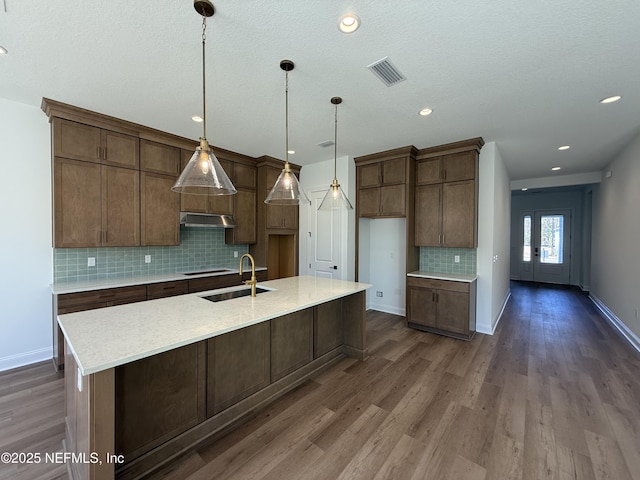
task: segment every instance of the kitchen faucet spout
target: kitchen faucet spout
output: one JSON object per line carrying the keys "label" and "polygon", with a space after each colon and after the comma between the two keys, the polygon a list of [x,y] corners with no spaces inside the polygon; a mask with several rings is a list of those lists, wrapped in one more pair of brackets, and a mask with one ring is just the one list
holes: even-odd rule
{"label": "kitchen faucet spout", "polygon": [[247,253],[242,255],[240,259],[239,273],[242,277],[243,273],[243,260],[246,256],[250,259],[251,265],[251,279],[244,282],[246,284],[251,286],[251,296],[254,297],[256,296],[256,286],[257,282],[255,272],[255,261],[252,255]]}

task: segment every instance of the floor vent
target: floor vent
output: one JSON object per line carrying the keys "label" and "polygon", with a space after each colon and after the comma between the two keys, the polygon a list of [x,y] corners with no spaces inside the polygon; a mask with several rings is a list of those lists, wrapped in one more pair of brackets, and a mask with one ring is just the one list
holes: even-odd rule
{"label": "floor vent", "polygon": [[384,58],[366,67],[375,74],[385,85],[389,87],[406,80],[406,78],[391,62],[388,57],[384,57]]}
{"label": "floor vent", "polygon": [[323,142],[322,142],[317,145],[320,147],[322,147],[324,148],[335,145],[334,144],[334,141],[330,140],[328,140]]}

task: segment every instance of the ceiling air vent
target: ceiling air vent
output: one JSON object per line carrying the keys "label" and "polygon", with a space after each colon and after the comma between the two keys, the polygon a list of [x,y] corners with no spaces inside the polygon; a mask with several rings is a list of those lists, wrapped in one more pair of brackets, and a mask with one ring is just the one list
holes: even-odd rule
{"label": "ceiling air vent", "polygon": [[318,144],[318,146],[324,148],[334,145],[334,141],[330,140],[329,140],[322,142]]}
{"label": "ceiling air vent", "polygon": [[384,57],[384,58],[366,67],[371,71],[382,81],[389,87],[406,80],[406,78],[391,62],[388,57]]}

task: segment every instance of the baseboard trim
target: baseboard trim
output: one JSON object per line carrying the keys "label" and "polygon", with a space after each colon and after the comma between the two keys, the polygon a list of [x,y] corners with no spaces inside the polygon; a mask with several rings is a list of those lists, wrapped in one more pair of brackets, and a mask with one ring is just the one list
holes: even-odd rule
{"label": "baseboard trim", "polygon": [[600,311],[608,322],[622,334],[622,335],[636,351],[640,352],[640,339],[634,332],[629,329],[625,323],[621,320],[598,298],[594,294],[589,294],[589,298]]}
{"label": "baseboard trim", "polygon": [[367,310],[374,310],[395,315],[406,316],[406,311],[404,308],[391,306],[387,305],[375,304],[373,303],[367,307]]}
{"label": "baseboard trim", "polygon": [[0,371],[8,370],[51,359],[53,354],[53,350],[51,346],[46,348],[40,349],[0,358]]}
{"label": "baseboard trim", "polygon": [[503,302],[501,310],[496,320],[496,321],[492,327],[488,325],[484,324],[476,324],[476,332],[489,335],[493,335],[497,326],[503,315],[505,309],[509,300],[511,293],[510,288],[507,293]]}

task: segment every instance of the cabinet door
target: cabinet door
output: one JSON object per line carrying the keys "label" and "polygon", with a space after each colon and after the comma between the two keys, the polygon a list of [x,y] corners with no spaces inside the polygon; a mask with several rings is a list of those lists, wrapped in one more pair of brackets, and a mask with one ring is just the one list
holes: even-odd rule
{"label": "cabinet door", "polygon": [[257,172],[256,167],[236,163],[234,166],[233,175],[233,181],[236,188],[241,187],[253,189],[257,188],[256,187],[256,178]]}
{"label": "cabinet door", "polygon": [[469,331],[469,294],[467,293],[442,290],[436,290],[437,316],[436,328],[457,334],[468,335]]}
{"label": "cabinet door", "polygon": [[477,245],[476,222],[476,205],[475,184],[474,180],[461,182],[447,183],[442,184],[443,191],[442,198],[443,209],[442,220],[443,246],[449,247],[468,248],[475,248]]}
{"label": "cabinet door", "polygon": [[383,161],[381,166],[382,174],[382,183],[383,185],[399,183],[405,183],[406,165],[406,159],[404,157],[396,159]]}
{"label": "cabinet door", "polygon": [[140,142],[140,170],[174,176],[178,176],[180,172],[181,156],[181,151],[179,148],[142,139]]}
{"label": "cabinet door", "polygon": [[130,169],[110,166],[102,166],[101,170],[102,190],[102,246],[108,247],[125,246],[140,246],[139,171]]}
{"label": "cabinet door", "polygon": [[405,184],[401,184],[397,185],[380,187],[380,212],[382,216],[405,216],[406,212],[405,206],[406,202],[405,195]]}
{"label": "cabinet door", "polygon": [[431,289],[425,288],[409,287],[408,323],[409,322],[435,328],[436,326],[436,314],[435,291]]}
{"label": "cabinet door", "polygon": [[263,388],[270,384],[270,333],[268,321],[258,324],[218,336],[208,340],[207,397],[207,417],[214,415]]}
{"label": "cabinet door", "polygon": [[363,188],[377,186],[379,185],[381,180],[380,175],[380,166],[379,162],[374,164],[365,165],[357,167],[358,177],[358,187]]}
{"label": "cabinet door", "polygon": [[225,229],[225,242],[233,244],[252,244],[256,243],[256,191],[237,187],[237,194],[233,196],[234,208],[234,218],[236,225],[235,229]]}
{"label": "cabinet door", "polygon": [[178,281],[174,281],[154,283],[147,286],[147,300],[150,300],[186,294],[188,293],[188,280],[180,280]]}
{"label": "cabinet door", "polygon": [[176,181],[175,177],[146,172],[141,172],[140,186],[141,190],[141,245],[179,245],[179,222],[180,194],[174,192],[170,189]]}
{"label": "cabinet door", "polygon": [[[233,212],[233,199],[234,195],[208,195],[208,202],[207,213],[226,214],[231,215]],[[229,177],[232,175],[233,165],[230,161],[219,159],[220,164]]]}
{"label": "cabinet door", "polygon": [[310,362],[313,357],[313,309],[310,308],[296,312],[271,320],[271,381],[274,382]]}
{"label": "cabinet door", "polygon": [[53,118],[52,124],[54,139],[54,156],[86,161],[99,163],[101,158],[101,130],[98,128],[59,118]]}
{"label": "cabinet door", "polygon": [[441,194],[442,188],[441,184],[417,186],[415,189],[415,246],[440,246],[441,219],[442,206],[441,203]]}
{"label": "cabinet door", "polygon": [[101,245],[101,168],[100,164],[54,157],[54,220],[54,247],[58,248],[75,247],[97,247]]}
{"label": "cabinet door", "polygon": [[416,185],[432,184],[441,182],[442,175],[441,171],[442,157],[435,157],[416,162]]}
{"label": "cabinet door", "polygon": [[380,188],[367,188],[358,190],[358,207],[360,216],[369,217],[375,217],[380,215]]}
{"label": "cabinet door", "polygon": [[314,358],[317,358],[344,344],[344,333],[342,307],[342,300],[338,299],[330,302],[321,304],[316,307],[314,323]]}
{"label": "cabinet door", "polygon": [[115,368],[115,444],[116,452],[124,455],[130,461],[157,446],[194,426],[204,419],[205,389],[204,363],[205,359],[205,342],[199,342],[123,365]]}
{"label": "cabinet door", "polygon": [[452,154],[443,156],[443,181],[448,182],[464,180],[470,180],[475,179],[476,173],[477,153],[473,151]]}
{"label": "cabinet door", "polygon": [[135,169],[139,169],[139,139],[133,136],[105,130],[101,130],[101,144],[103,149],[102,162],[104,164],[118,166]]}

